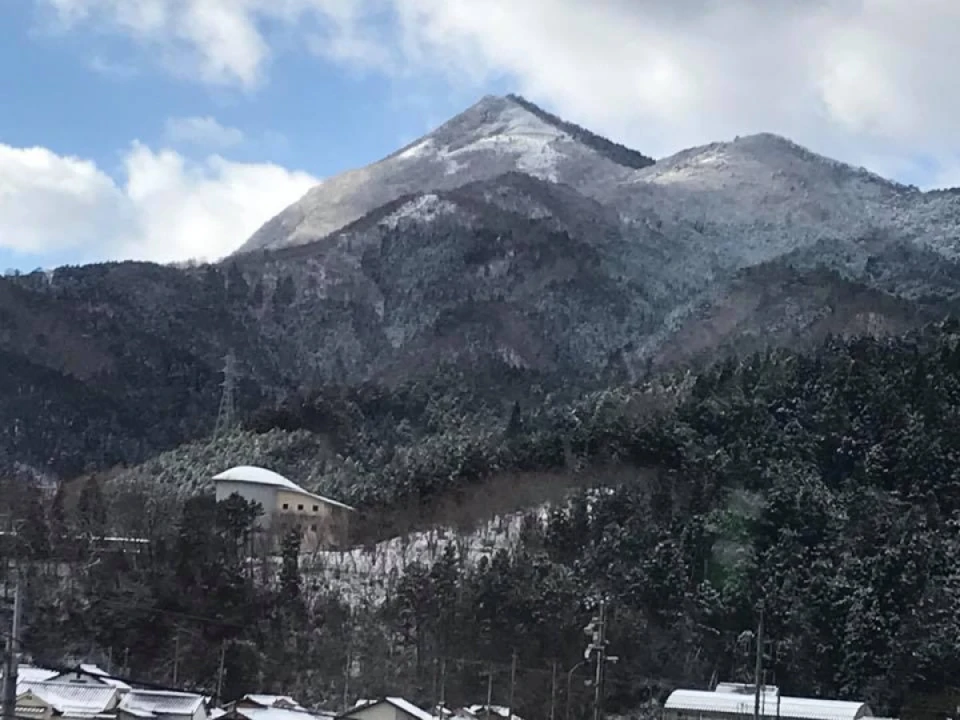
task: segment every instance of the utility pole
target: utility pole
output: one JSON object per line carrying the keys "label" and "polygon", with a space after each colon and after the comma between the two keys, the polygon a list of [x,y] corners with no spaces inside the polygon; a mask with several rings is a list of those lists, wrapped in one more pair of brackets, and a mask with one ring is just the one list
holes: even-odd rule
{"label": "utility pole", "polygon": [[440,676],[439,699],[439,704],[441,708],[445,708],[446,706],[445,686],[446,678],[446,660],[443,656],[440,661]]}
{"label": "utility pole", "polygon": [[218,671],[217,676],[217,692],[216,694],[218,707],[222,702],[222,689],[224,677],[225,665],[226,642],[222,641],[221,646]]}
{"label": "utility pole", "polygon": [[602,600],[600,605],[599,626],[595,635],[596,641],[590,646],[596,651],[596,663],[594,685],[594,720],[601,720],[602,716],[602,680],[606,643],[606,601]]}
{"label": "utility pole", "polygon": [[180,629],[178,625],[176,630],[175,637],[173,672],[172,684],[177,687],[179,674],[180,652]]}
{"label": "utility pole", "polygon": [[754,681],[755,687],[754,720],[759,720],[760,714],[761,685],[763,670],[762,666],[763,662],[763,610],[761,607],[756,640],[756,651]]}
{"label": "utility pole", "polygon": [[549,714],[549,720],[555,720],[556,691],[557,689],[557,673],[558,667],[557,662],[555,659],[552,664],[551,687],[550,705]]}
{"label": "utility pole", "polygon": [[11,625],[11,630],[6,643],[6,659],[3,689],[3,720],[16,720],[16,690],[18,670],[19,641],[21,606],[21,587],[19,577],[19,568],[17,568],[17,577],[14,591],[13,610]]}
{"label": "utility pole", "polygon": [[607,655],[606,648],[608,643],[607,636],[607,602],[604,598],[600,603],[599,615],[592,618],[590,623],[584,629],[587,634],[591,636],[591,641],[584,654],[585,661],[590,661],[591,655],[595,655],[594,702],[593,720],[603,720],[603,691],[606,662],[616,663],[619,657]]}
{"label": "utility pole", "polygon": [[494,672],[492,668],[489,668],[487,674],[487,688],[486,699],[485,716],[486,720],[489,720],[491,714],[491,710],[493,690],[493,678]]}
{"label": "utility pole", "polygon": [[517,653],[514,648],[512,655],[511,666],[511,672],[508,714],[507,720],[512,720],[513,714],[515,695],[515,685],[517,666]]}

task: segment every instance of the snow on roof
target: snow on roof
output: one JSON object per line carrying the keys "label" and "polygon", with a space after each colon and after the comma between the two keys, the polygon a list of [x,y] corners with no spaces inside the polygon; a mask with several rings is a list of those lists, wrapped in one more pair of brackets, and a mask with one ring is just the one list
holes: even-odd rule
{"label": "snow on roof", "polygon": [[[430,713],[422,709],[401,697],[393,696],[389,696],[379,700],[359,700],[352,710],[354,711],[367,709],[383,703],[387,703],[399,709],[418,720],[437,720]],[[350,716],[349,712],[344,715]]]}
{"label": "snow on roof", "polygon": [[18,683],[18,697],[29,694],[36,697],[65,715],[76,716],[91,716],[106,712],[116,704],[117,691],[114,687],[99,685],[88,685],[46,681],[44,682],[30,682]]}
{"label": "snow on roof", "polygon": [[473,705],[467,709],[473,716],[488,715],[492,714],[504,718],[508,718],[511,720],[522,720],[516,715],[511,713],[510,709],[504,706],[496,705]]}
{"label": "snow on roof", "polygon": [[131,714],[142,716],[149,716],[144,714],[159,714],[192,715],[205,702],[201,695],[181,692],[169,691],[131,690],[121,700],[119,708]]}
{"label": "snow on roof", "polygon": [[110,676],[105,670],[94,664],[80,664],[80,670],[89,675],[95,676],[103,683],[121,690],[127,690],[132,689],[130,685],[123,681]]}
{"label": "snow on roof", "polygon": [[263,468],[252,466],[237,466],[220,473],[213,478],[214,481],[228,481],[281,487],[288,490],[309,496],[324,503],[350,510],[354,508],[334,500],[309,492],[292,481],[277,473]]}
{"label": "snow on roof", "polygon": [[27,665],[21,665],[18,667],[17,678],[18,689],[22,683],[35,682],[42,682],[50,680],[60,674],[58,671],[40,667]]}
{"label": "snow on roof", "polygon": [[284,706],[302,709],[302,707],[295,699],[290,696],[282,695],[256,694],[248,694],[243,697],[243,700],[251,702],[261,706],[265,708],[278,706]]}
{"label": "snow on roof", "polygon": [[[778,716],[782,718],[794,720],[857,720],[863,717],[873,717],[870,708],[865,703],[780,696],[779,701],[779,711],[776,706],[776,696],[771,698],[769,694],[762,694],[761,699],[762,703],[761,714],[766,717]],[[680,689],[670,694],[663,708],[669,710],[722,713],[734,715],[752,715],[754,710],[754,697],[736,692],[717,692]]]}
{"label": "snow on roof", "polygon": [[233,711],[237,714],[249,720],[310,720],[316,716],[299,706],[295,708],[279,707],[244,707],[236,706]]}

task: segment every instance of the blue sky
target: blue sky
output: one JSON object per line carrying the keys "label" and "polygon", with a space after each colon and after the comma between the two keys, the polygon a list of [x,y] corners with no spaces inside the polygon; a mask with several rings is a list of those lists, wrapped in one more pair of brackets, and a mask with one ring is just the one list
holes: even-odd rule
{"label": "blue sky", "polygon": [[643,3],[599,0],[588,9],[579,0],[231,0],[0,0],[0,270],[123,258],[165,261],[221,257],[320,178],[379,159],[489,93],[520,92],[561,115],[656,156],[708,141],[764,130],[785,134],[815,150],[921,186],[953,185],[960,177],[953,127],[960,101],[960,86],[949,70],[960,57],[960,10],[957,3],[917,4],[909,13],[888,4],[836,0],[805,4],[732,0],[721,5],[688,0]]}

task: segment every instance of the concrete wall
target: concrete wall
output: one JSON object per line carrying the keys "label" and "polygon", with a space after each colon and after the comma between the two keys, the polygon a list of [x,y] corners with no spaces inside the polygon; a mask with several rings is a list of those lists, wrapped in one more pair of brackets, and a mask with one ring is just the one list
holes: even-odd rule
{"label": "concrete wall", "polygon": [[281,532],[284,528],[299,525],[304,533],[303,549],[308,552],[316,549],[345,546],[349,536],[349,518],[352,512],[338,506],[323,502],[308,495],[276,486],[230,481],[216,481],[216,499],[221,502],[236,493],[246,500],[258,502],[263,506],[264,514],[260,519],[259,526],[264,529],[273,528]]}
{"label": "concrete wall", "polygon": [[358,720],[411,720],[408,715],[387,702],[382,702],[375,705],[353,712],[349,712],[349,717]]}
{"label": "concrete wall", "polygon": [[260,527],[269,527],[277,506],[277,500],[278,488],[274,486],[244,482],[228,481],[216,481],[216,498],[217,502],[225,500],[236,493],[249,502],[259,502],[263,508],[263,515],[260,519]]}
{"label": "concrete wall", "polygon": [[278,524],[289,526],[299,524],[303,532],[303,549],[309,551],[327,547],[338,547],[346,544],[348,539],[350,511],[340,507],[294,491],[282,489],[277,492],[276,501],[276,516]]}

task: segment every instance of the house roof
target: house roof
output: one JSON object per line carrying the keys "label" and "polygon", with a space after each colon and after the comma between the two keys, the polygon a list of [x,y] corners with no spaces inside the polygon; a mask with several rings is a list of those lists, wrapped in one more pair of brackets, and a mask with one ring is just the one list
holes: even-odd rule
{"label": "house roof", "polygon": [[[779,710],[776,706],[777,698],[768,694],[761,694],[762,703],[761,714],[768,717],[777,715],[781,718],[793,720],[857,720],[863,717],[872,717],[872,712],[865,703],[782,696],[779,699]],[[663,709],[721,713],[735,715],[752,715],[754,710],[754,696],[733,692],[717,692],[680,689],[670,694]]]}
{"label": "house roof", "polygon": [[131,690],[122,699],[119,705],[120,709],[139,717],[149,717],[153,715],[192,715],[204,702],[204,698],[197,694],[171,691]]}
{"label": "house roof", "polygon": [[50,680],[59,675],[59,671],[49,669],[35,666],[25,665],[19,665],[17,675],[17,695],[21,693],[21,685],[25,683],[36,682],[42,682]]}
{"label": "house roof", "polygon": [[132,689],[130,685],[123,681],[110,676],[105,670],[94,664],[80,664],[79,667],[82,672],[94,677],[104,684],[117,688],[119,690],[127,690]]}
{"label": "house roof", "polygon": [[213,478],[214,481],[225,481],[273,486],[308,496],[324,503],[350,510],[355,510],[351,506],[310,492],[301,487],[292,481],[277,473],[263,468],[252,466],[237,466],[220,473]]}
{"label": "house roof", "polygon": [[474,705],[464,709],[471,715],[476,717],[485,716],[492,714],[510,720],[520,720],[519,716],[512,714],[510,708],[498,705]]}
{"label": "house roof", "polygon": [[303,708],[295,699],[289,696],[283,695],[255,694],[247,694],[241,700],[241,702],[246,701],[250,702],[265,708],[278,706],[284,706],[301,709]]}
{"label": "house roof", "polygon": [[249,720],[312,720],[315,716],[303,708],[263,707],[238,707],[233,708],[233,713]]}
{"label": "house roof", "polygon": [[387,703],[399,709],[418,720],[436,720],[430,713],[409,702],[403,698],[394,696],[388,696],[379,700],[363,701],[365,700],[358,701],[357,705],[349,711],[343,714],[341,717],[348,717],[355,713],[375,706],[383,703]]}
{"label": "house roof", "polygon": [[18,682],[18,699],[30,694],[65,715],[76,716],[92,716],[105,712],[115,706],[118,695],[115,688],[103,685],[90,685],[56,682]]}

